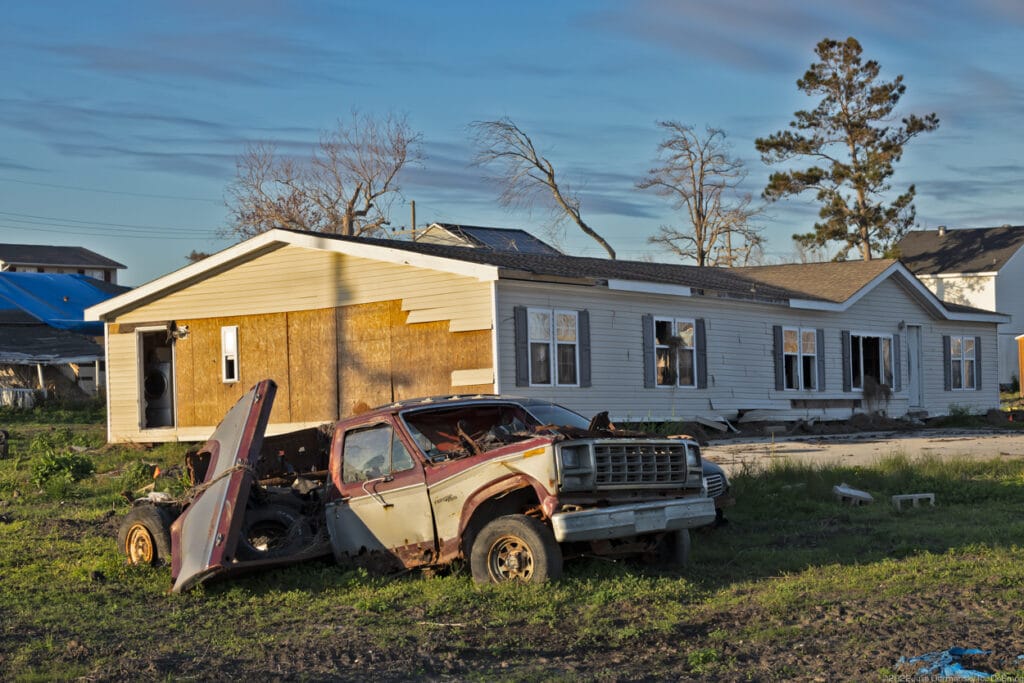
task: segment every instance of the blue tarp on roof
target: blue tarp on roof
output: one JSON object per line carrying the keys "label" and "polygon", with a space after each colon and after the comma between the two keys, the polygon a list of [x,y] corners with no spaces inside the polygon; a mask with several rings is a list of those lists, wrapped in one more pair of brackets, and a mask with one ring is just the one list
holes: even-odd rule
{"label": "blue tarp on roof", "polygon": [[52,327],[95,336],[103,335],[103,323],[98,321],[84,321],[84,309],[104,301],[128,289],[108,284],[84,275],[68,274],[0,272],[0,308],[15,307]]}

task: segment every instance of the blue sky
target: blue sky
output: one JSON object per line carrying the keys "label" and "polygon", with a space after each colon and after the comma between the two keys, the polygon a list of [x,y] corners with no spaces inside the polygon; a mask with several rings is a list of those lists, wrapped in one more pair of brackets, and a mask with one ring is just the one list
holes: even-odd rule
{"label": "blue sky", "polygon": [[[1023,223],[1020,188],[1024,183],[1024,4],[1016,0],[861,0],[841,3],[788,0],[691,0],[459,2],[358,2],[283,0],[178,0],[174,2],[5,2],[0,14],[0,242],[83,245],[128,265],[121,281],[135,286],[185,265],[190,250],[215,251],[231,244],[217,234],[228,218],[223,196],[247,142],[275,141],[280,149],[300,153],[354,109],[373,114],[404,113],[424,138],[425,161],[403,176],[405,200],[394,204],[392,223],[408,225],[408,200],[416,200],[417,220],[526,228],[576,254],[603,256],[599,246],[572,229],[550,236],[546,213],[507,212],[497,205],[498,192],[473,166],[468,123],[508,116],[520,125],[581,195],[584,217],[626,258],[661,258],[645,240],[662,224],[681,224],[661,198],[633,189],[653,160],[660,135],[654,122],[666,119],[726,129],[734,153],[748,164],[747,190],[758,196],[770,172],[754,151],[753,140],[784,128],[795,110],[814,106],[794,85],[813,60],[813,46],[822,38],[856,37],[887,79],[903,73],[908,88],[899,112],[940,115],[940,130],[911,142],[893,180],[896,190],[915,182],[921,227],[974,227]],[[774,204],[763,222],[772,260],[792,260],[791,234],[810,230],[817,210],[799,198]]]}

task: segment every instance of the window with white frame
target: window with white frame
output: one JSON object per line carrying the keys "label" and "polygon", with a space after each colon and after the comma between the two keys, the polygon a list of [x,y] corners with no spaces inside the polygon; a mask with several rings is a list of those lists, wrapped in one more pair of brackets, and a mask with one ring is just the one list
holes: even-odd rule
{"label": "window with white frame", "polygon": [[240,376],[239,372],[238,343],[238,326],[225,326],[221,328],[221,337],[222,347],[221,351],[222,381],[225,383],[231,383],[239,381]]}
{"label": "window with white frame", "polygon": [[951,390],[975,390],[977,385],[976,374],[976,338],[972,336],[951,336],[949,340],[950,348],[950,370]]}
{"label": "window with white frame", "polygon": [[578,315],[576,311],[529,308],[528,313],[529,355],[530,385],[549,385],[578,386],[579,346]]}
{"label": "window with white frame", "polygon": [[692,319],[654,318],[654,333],[657,386],[673,386],[696,387],[696,350],[695,321]]}
{"label": "window with white frame", "polygon": [[853,333],[850,337],[851,355],[850,355],[852,388],[857,389],[864,389],[865,378],[872,378],[877,384],[893,387],[893,343],[891,335],[869,335]]}
{"label": "window with white frame", "polygon": [[818,385],[817,370],[818,366],[817,329],[793,328],[783,328],[783,342],[784,388],[791,390],[815,390]]}

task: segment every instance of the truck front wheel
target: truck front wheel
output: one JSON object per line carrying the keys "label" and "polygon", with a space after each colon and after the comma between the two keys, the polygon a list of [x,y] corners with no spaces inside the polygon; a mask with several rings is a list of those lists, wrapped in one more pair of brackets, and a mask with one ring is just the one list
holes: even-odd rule
{"label": "truck front wheel", "polygon": [[528,583],[539,583],[560,578],[562,573],[562,558],[561,551],[550,529],[537,519],[518,514],[499,517],[486,524],[476,536],[472,544],[470,562],[473,579],[479,583],[517,581]]}

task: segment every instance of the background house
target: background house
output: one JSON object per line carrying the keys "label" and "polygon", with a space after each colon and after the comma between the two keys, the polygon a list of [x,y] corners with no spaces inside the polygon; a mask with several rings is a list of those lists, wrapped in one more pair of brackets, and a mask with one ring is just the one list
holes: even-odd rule
{"label": "background house", "polygon": [[83,275],[113,284],[117,284],[117,271],[126,266],[82,247],[17,244],[0,244],[0,272],[23,272],[69,274]]}
{"label": "background house", "polygon": [[0,272],[0,404],[31,407],[37,392],[67,398],[96,394],[104,382],[103,371],[104,350],[102,345],[103,325],[83,320],[83,309],[129,290],[82,275],[9,272]]}
{"label": "background house", "polygon": [[907,233],[898,245],[901,260],[928,288],[944,301],[1008,314],[1008,320],[998,326],[998,382],[1008,384],[1021,376],[1016,337],[1024,333],[1024,253],[1024,226],[1005,226],[988,228],[919,230]]}
{"label": "background house", "polygon": [[422,231],[416,233],[414,240],[421,243],[478,248],[499,251],[554,255],[559,255],[563,253],[525,230],[438,223],[433,223]]}
{"label": "background house", "polygon": [[[507,392],[559,401],[587,415],[608,409],[613,419],[658,420],[722,416],[741,420],[798,417],[841,418],[858,411],[945,413],[953,403],[977,411],[998,405],[994,363],[998,314],[942,303],[898,261],[851,262],[734,270],[500,251],[273,230],[86,310],[87,317],[105,322],[108,364],[108,417],[111,440],[204,439],[224,413],[255,381],[268,376],[280,385],[270,424],[272,432],[320,423],[398,399],[431,394]],[[163,373],[167,402],[155,407],[147,386],[154,370]]]}

